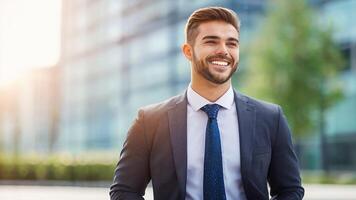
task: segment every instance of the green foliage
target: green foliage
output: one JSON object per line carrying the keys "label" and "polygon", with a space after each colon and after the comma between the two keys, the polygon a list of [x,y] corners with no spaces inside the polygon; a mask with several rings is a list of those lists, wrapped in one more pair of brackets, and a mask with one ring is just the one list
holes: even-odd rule
{"label": "green foliage", "polygon": [[336,79],[337,72],[343,65],[342,57],[336,46],[332,40],[332,29],[326,27],[322,27],[315,22],[317,18],[313,14],[312,9],[308,7],[304,0],[287,1],[283,0],[273,0],[269,6],[262,25],[248,50],[248,55],[247,62],[248,70],[243,81],[243,86],[242,91],[262,99],[276,103],[281,105],[290,123],[293,133],[299,136],[311,132],[315,126],[315,118],[320,108],[325,109],[333,104],[342,96],[340,86]]}
{"label": "green foliage", "polygon": [[92,160],[78,160],[71,158],[66,158],[53,156],[48,158],[42,158],[35,156],[30,156],[18,157],[7,155],[0,155],[0,180],[52,180],[75,181],[111,181],[113,177],[115,167],[114,163],[110,163]]}

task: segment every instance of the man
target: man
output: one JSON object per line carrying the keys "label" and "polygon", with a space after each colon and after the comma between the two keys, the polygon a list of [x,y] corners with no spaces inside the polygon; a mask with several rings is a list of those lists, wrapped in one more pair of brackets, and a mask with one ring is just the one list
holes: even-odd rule
{"label": "man", "polygon": [[268,182],[272,199],[285,200],[302,199],[304,192],[301,183],[297,159],[293,149],[290,131],[280,106],[256,100],[234,91],[231,85],[231,76],[236,71],[239,60],[239,37],[240,23],[236,14],[229,9],[218,7],[209,7],[196,10],[189,18],[186,27],[186,43],[181,47],[185,56],[191,63],[191,82],[185,94],[174,97],[161,103],[142,108],[128,133],[115,173],[114,182],[110,190],[111,199],[142,199],[147,185],[152,180],[154,198],[160,200],[224,200],[256,200],[269,198]]}

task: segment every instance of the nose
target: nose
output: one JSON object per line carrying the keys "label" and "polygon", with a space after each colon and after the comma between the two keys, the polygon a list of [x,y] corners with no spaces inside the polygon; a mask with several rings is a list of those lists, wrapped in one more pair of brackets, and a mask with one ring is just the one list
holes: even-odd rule
{"label": "nose", "polygon": [[226,47],[225,43],[221,43],[217,46],[216,53],[217,54],[224,55],[228,55],[227,45]]}

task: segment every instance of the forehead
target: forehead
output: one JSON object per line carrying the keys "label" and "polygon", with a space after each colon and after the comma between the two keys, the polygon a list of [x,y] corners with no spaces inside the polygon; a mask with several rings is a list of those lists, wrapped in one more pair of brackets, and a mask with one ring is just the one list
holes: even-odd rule
{"label": "forehead", "polygon": [[223,21],[208,21],[210,22],[205,22],[200,24],[198,27],[198,34],[196,38],[197,40],[201,40],[204,37],[209,35],[210,36],[217,36],[222,39],[234,38],[238,39],[238,33],[234,26],[230,24]]}

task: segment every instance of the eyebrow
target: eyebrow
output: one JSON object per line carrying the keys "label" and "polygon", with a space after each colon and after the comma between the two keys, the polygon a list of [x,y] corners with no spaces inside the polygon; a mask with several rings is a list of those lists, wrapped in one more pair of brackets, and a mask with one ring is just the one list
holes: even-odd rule
{"label": "eyebrow", "polygon": [[[201,39],[204,40],[206,40],[211,39],[216,40],[220,39],[220,37],[211,35],[207,35],[209,36],[205,36]],[[231,41],[233,41],[239,43],[239,40],[235,38],[231,37],[226,40]]]}

